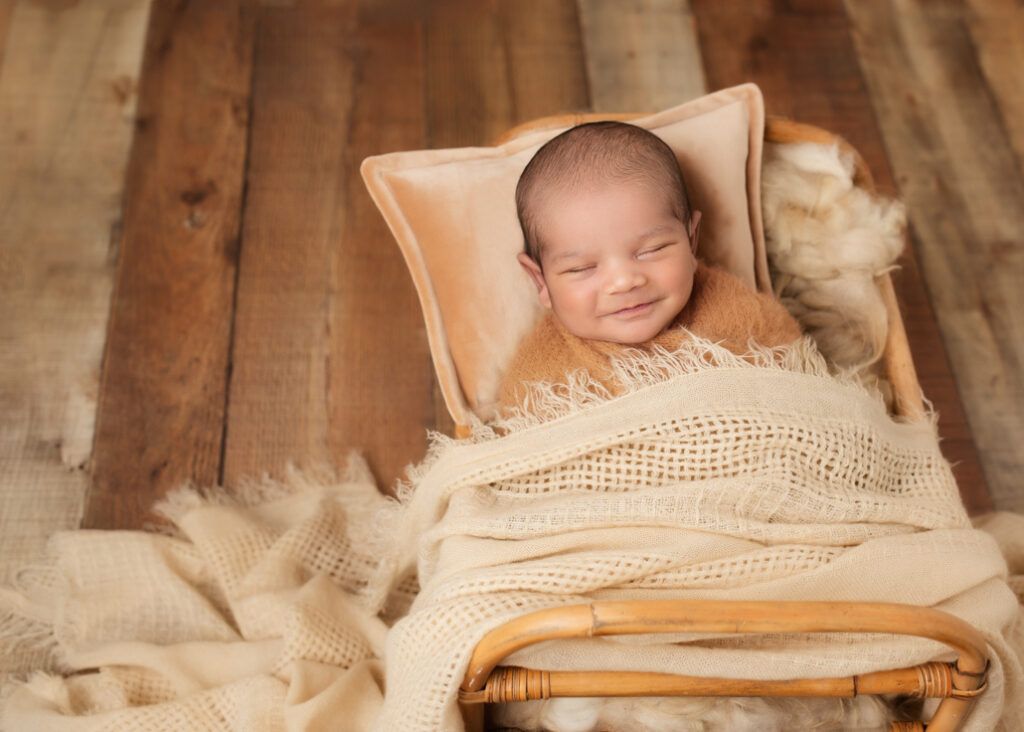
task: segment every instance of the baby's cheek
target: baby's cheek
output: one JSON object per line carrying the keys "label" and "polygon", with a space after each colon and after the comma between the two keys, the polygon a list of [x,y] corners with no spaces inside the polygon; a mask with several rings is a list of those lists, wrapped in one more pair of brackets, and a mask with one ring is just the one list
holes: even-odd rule
{"label": "baby's cheek", "polygon": [[563,297],[566,302],[576,308],[587,301],[590,297],[589,289],[585,281],[577,280],[567,283],[563,289]]}

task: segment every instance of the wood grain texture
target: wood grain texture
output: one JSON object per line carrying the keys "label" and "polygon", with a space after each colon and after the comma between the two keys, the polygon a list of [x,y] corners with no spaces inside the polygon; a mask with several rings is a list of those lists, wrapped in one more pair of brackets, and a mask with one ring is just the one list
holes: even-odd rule
{"label": "wood grain texture", "polygon": [[499,4],[494,1],[473,3],[462,0],[437,0],[431,3],[426,27],[425,86],[429,147],[438,148],[488,144],[515,123],[514,104],[509,81],[511,71],[505,45]]}
{"label": "wood grain texture", "polygon": [[1024,86],[1021,82],[1021,71],[1024,67],[1024,4],[1016,0],[967,0],[965,20],[985,83],[992,94],[1010,142],[1016,154],[1019,168],[1024,170]]}
{"label": "wood grain texture", "polygon": [[593,112],[654,112],[706,94],[704,72],[692,15],[687,0],[643,0],[626,3],[615,0],[578,0]]}
{"label": "wood grain texture", "polygon": [[[844,137],[860,151],[874,175],[880,193],[894,195],[897,189],[861,69],[850,20],[840,0],[781,4],[763,0],[740,6],[708,0],[692,0],[709,89],[715,89],[747,81],[757,82],[765,96],[767,112],[824,127]],[[967,509],[976,514],[992,506],[966,419],[953,383],[950,368],[912,247],[900,259],[901,268],[893,277],[922,389],[939,413],[943,453],[951,460]]]}
{"label": "wood grain texture", "polygon": [[1020,446],[1024,438],[1024,280],[1024,179],[1002,114],[985,80],[962,4],[951,2],[914,2],[880,3],[852,0],[846,3],[855,27],[859,52],[902,197],[907,203],[917,249],[933,303],[994,502],[998,507],[1024,512],[1024,496],[1018,493],[1023,462]]}
{"label": "wood grain texture", "polygon": [[514,125],[556,113],[589,111],[591,103],[587,82],[580,25],[576,5],[570,0],[504,0],[500,7],[500,17],[509,68],[509,82],[511,89]]}
{"label": "wood grain texture", "polygon": [[187,478],[202,484],[216,484],[220,465],[247,129],[252,27],[242,2],[161,1],[154,3],[146,43],[134,145],[129,168],[116,286],[110,319],[97,421],[92,487],[83,526],[95,528],[139,527],[155,499]]}
{"label": "wood grain texture", "polygon": [[488,145],[517,123],[557,112],[586,109],[589,105],[579,29],[574,3],[568,0],[544,1],[495,0],[478,4],[461,0],[439,0],[431,4],[426,31],[426,101],[430,147]]}
{"label": "wood grain texture", "polygon": [[339,168],[343,193],[339,205],[345,212],[340,238],[330,248],[332,294],[329,325],[329,385],[330,449],[336,457],[357,449],[365,456],[382,490],[390,490],[407,465],[424,457],[427,430],[446,426],[437,422],[447,414],[443,403],[435,403],[434,378],[423,320],[412,282],[399,250],[359,176],[359,164],[367,155],[425,147],[426,125],[423,89],[424,29],[422,19],[400,4],[389,7],[376,6],[360,13],[352,94],[354,100],[347,131],[348,138]]}
{"label": "wood grain texture", "polygon": [[0,0],[0,71],[2,71],[5,49],[12,16],[15,4],[15,0]]}
{"label": "wood grain texture", "polygon": [[223,483],[234,486],[243,477],[280,476],[289,460],[301,465],[331,461],[328,443],[328,358],[330,350],[331,254],[344,226],[345,154],[353,96],[352,33],[355,21],[354,7],[260,8],[252,84],[252,123],[232,354],[232,365],[223,471]]}
{"label": "wood grain texture", "polygon": [[[503,0],[481,3],[458,0],[440,0],[430,5],[426,14],[425,37],[425,77],[424,82],[428,148],[489,145],[515,124],[568,109],[587,109],[589,105],[579,27],[573,0]],[[435,389],[439,428],[451,435],[453,426],[450,416],[443,412],[441,391]]]}
{"label": "wood grain texture", "polygon": [[5,4],[0,12],[0,39],[6,39],[0,75],[0,361],[0,583],[9,579],[14,568],[36,560],[51,532],[76,527],[82,515],[94,435],[101,363],[117,256],[113,244],[120,224],[121,202],[148,8],[147,0],[122,0],[51,9],[37,3]]}

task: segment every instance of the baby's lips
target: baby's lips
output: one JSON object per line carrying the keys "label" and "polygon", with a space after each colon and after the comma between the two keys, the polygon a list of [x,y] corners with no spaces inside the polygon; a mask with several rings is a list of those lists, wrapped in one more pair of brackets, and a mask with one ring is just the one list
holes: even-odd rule
{"label": "baby's lips", "polygon": [[615,311],[607,314],[612,315],[627,314],[631,311],[638,311],[641,309],[651,305],[653,301],[649,301],[645,302],[642,302],[635,305],[625,307]]}

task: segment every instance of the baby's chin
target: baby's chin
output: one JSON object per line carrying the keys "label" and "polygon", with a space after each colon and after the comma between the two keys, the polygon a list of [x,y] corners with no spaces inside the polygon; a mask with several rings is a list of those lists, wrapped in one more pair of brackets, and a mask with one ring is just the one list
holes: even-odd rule
{"label": "baby's chin", "polygon": [[[667,329],[674,320],[674,317],[662,323],[660,319],[655,322],[621,323],[606,323],[585,333],[576,332],[575,335],[586,339],[618,344],[625,346],[639,346],[652,340]],[[572,329],[566,328],[572,333]]]}

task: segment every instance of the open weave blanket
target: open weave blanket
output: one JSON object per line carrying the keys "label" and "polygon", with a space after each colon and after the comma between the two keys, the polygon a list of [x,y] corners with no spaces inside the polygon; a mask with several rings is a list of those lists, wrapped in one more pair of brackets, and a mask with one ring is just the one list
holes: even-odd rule
{"label": "open weave blanket", "polygon": [[[994,656],[988,689],[967,719],[967,730],[1023,728],[1024,677],[1016,650],[1021,606],[1006,581],[1007,566],[992,536],[970,526],[930,423],[896,423],[887,416],[881,400],[854,383],[831,377],[808,343],[743,360],[705,342],[691,342],[681,352],[620,364],[628,394],[606,401],[586,389],[536,390],[534,398],[548,419],[523,416],[459,442],[439,438],[397,503],[380,496],[357,461],[342,480],[292,474],[287,485],[250,485],[250,497],[182,491],[164,508],[179,528],[174,536],[125,532],[69,532],[53,539],[53,562],[24,576],[19,589],[0,596],[8,609],[5,632],[26,654],[47,650],[59,671],[100,670],[73,676],[38,674],[27,683],[8,687],[2,722],[10,729],[238,729],[461,730],[455,698],[473,645],[488,629],[529,610],[604,599],[845,600],[903,602],[940,608],[964,618],[985,633]],[[885,637],[792,635],[553,643],[522,652],[510,661],[547,668],[614,668],[762,678],[843,675],[949,657],[942,647],[923,640]]]}

